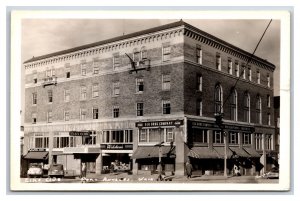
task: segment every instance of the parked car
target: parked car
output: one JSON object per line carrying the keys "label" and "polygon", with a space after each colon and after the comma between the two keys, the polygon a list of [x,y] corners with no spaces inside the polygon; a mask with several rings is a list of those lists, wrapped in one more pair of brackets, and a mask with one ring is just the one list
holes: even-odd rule
{"label": "parked car", "polygon": [[27,176],[30,178],[31,177],[42,177],[43,175],[43,169],[41,164],[35,163],[30,163],[29,168],[27,172]]}
{"label": "parked car", "polygon": [[268,172],[267,172],[260,176],[260,178],[267,179],[279,179],[279,169],[277,168],[273,168]]}
{"label": "parked car", "polygon": [[62,164],[53,164],[51,165],[50,166],[50,167],[48,171],[48,176],[51,177],[55,177],[60,178],[64,177],[64,169]]}

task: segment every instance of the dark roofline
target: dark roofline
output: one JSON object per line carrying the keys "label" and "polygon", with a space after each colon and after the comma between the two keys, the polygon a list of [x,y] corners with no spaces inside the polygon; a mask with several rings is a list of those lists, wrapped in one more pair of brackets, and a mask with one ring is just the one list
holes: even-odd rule
{"label": "dark roofline", "polygon": [[48,54],[36,57],[34,57],[24,62],[24,64],[35,61],[47,58],[54,56],[65,54],[76,51],[93,47],[109,43],[134,37],[141,35],[155,32],[176,27],[181,26],[185,24],[182,20],[179,21],[152,28],[136,32],[120,36],[105,40],[93,43],[80,46],[64,50]]}
{"label": "dark roofline", "polygon": [[[69,53],[93,47],[102,45],[113,42],[130,38],[138,36],[168,29],[185,25],[184,26],[201,34],[205,36],[223,44],[229,47],[237,50],[241,52],[249,57],[251,57],[252,54],[223,40],[216,37],[193,26],[181,20],[175,22],[148,29],[120,36],[105,40],[80,46],[48,54],[36,57],[33,57],[22,64],[24,64],[44,59],[51,57]],[[273,67],[275,70],[275,65],[269,62],[268,61],[254,55],[253,58],[261,62]]]}

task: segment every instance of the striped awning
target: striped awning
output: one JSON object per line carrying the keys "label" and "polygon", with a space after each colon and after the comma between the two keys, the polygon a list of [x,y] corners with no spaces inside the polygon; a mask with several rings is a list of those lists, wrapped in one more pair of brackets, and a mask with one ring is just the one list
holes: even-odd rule
{"label": "striped awning", "polygon": [[219,158],[219,156],[217,152],[213,149],[206,147],[194,147],[191,149],[190,150],[188,154],[189,157],[201,159],[210,159],[210,158],[212,159]]}
{"label": "striped awning", "polygon": [[[159,147],[157,146],[141,146],[140,148],[139,146],[133,154],[131,158],[134,159],[139,159],[154,158],[158,158],[159,156]],[[175,156],[175,147],[166,146],[162,146],[162,157]]]}
{"label": "striped awning", "polygon": [[48,152],[44,151],[31,151],[27,153],[24,158],[27,159],[33,159],[40,160],[44,160],[48,158]]}
{"label": "striped awning", "polygon": [[235,152],[238,156],[242,157],[246,157],[247,158],[251,156],[251,155],[247,153],[244,149],[237,147],[229,147],[229,149],[233,152]]}
{"label": "striped awning", "polygon": [[244,150],[252,157],[260,157],[261,155],[254,149],[250,147],[243,147]]}

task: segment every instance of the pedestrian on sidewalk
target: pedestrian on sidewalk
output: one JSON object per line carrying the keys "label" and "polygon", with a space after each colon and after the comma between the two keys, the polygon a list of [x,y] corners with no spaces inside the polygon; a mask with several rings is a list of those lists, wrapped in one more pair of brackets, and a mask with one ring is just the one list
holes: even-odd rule
{"label": "pedestrian on sidewalk", "polygon": [[193,169],[192,165],[189,160],[186,162],[186,170],[188,180],[190,177],[191,179]]}

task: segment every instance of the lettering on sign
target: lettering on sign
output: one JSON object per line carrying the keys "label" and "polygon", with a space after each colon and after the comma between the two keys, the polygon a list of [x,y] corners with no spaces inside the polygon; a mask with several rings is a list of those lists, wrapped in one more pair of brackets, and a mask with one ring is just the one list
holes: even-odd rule
{"label": "lettering on sign", "polygon": [[172,126],[181,127],[179,126],[183,125],[183,120],[173,120],[171,121],[163,121],[147,122],[138,122],[136,123],[136,127],[140,128],[145,127],[155,127],[168,126]]}
{"label": "lettering on sign", "polygon": [[[193,128],[202,128],[219,129],[218,125],[217,125],[213,123],[202,122],[190,121],[189,123],[192,127]],[[224,124],[224,129],[232,131],[236,131],[251,132],[251,133],[254,132],[254,127],[248,127],[232,125],[228,125]]]}
{"label": "lettering on sign", "polygon": [[71,136],[89,136],[94,132],[90,131],[70,131],[69,134]]}
{"label": "lettering on sign", "polygon": [[131,144],[101,144],[100,147],[102,150],[131,150],[133,149],[133,145]]}

